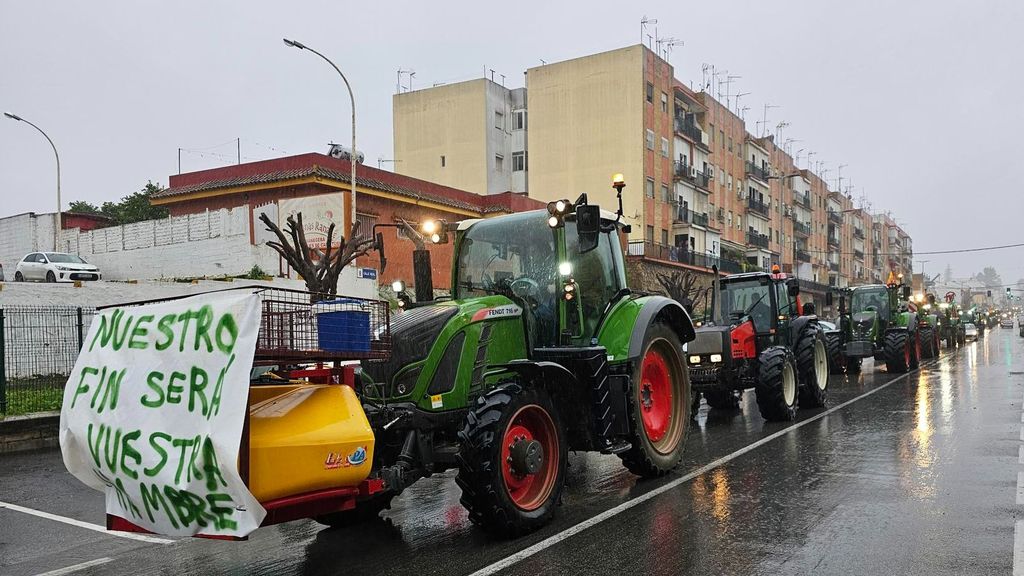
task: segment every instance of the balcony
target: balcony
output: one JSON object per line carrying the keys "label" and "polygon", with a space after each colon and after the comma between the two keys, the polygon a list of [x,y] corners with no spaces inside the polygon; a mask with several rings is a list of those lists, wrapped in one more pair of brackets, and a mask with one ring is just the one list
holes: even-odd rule
{"label": "balcony", "polygon": [[752,230],[749,230],[746,235],[747,243],[750,246],[768,249],[770,240],[768,236],[756,232]]}
{"label": "balcony", "polygon": [[840,241],[838,235],[829,234],[827,237],[829,247],[833,247],[838,248],[840,247]]}
{"label": "balcony", "polygon": [[710,150],[704,142],[703,133],[699,127],[693,122],[680,117],[674,117],[674,129],[676,133],[686,137],[705,150]]}
{"label": "balcony", "polygon": [[770,174],[767,170],[747,160],[746,165],[746,174],[767,184],[768,183]]}
{"label": "balcony", "polygon": [[797,261],[804,262],[811,262],[811,257],[809,252],[805,250],[799,249],[795,249],[795,257]]}
{"label": "balcony", "polygon": [[854,249],[854,257],[858,260],[864,261],[864,252],[860,250]]}
{"label": "balcony", "polygon": [[795,220],[794,223],[794,234],[802,236],[807,237],[811,236],[812,232],[811,224],[802,222]]}
{"label": "balcony", "polygon": [[683,264],[704,268],[709,270],[714,266],[718,266],[720,272],[731,273],[737,273],[747,271],[756,271],[746,264],[724,258],[717,257],[711,254],[695,253],[678,246],[671,246],[640,240],[629,241],[627,255]]}
{"label": "balcony", "polygon": [[685,223],[693,224],[699,226],[707,227],[709,223],[709,218],[707,213],[697,213],[688,209],[678,208],[673,222],[678,224]]}
{"label": "balcony", "polygon": [[674,162],[674,181],[684,180],[695,184],[698,187],[710,191],[710,175],[699,171],[694,167],[686,163],[678,162]]}
{"label": "balcony", "polygon": [[752,197],[748,199],[747,206],[748,204],[748,210],[757,213],[762,216],[770,219],[770,211],[767,205],[763,202]]}
{"label": "balcony", "polygon": [[853,230],[853,233],[854,237],[861,239],[865,239],[864,229],[855,227]]}
{"label": "balcony", "polygon": [[828,220],[833,223],[838,224],[842,224],[843,220],[842,215],[840,212],[833,210],[828,210]]}
{"label": "balcony", "polygon": [[830,272],[839,272],[840,268],[840,264],[836,262],[829,262],[828,265]]}
{"label": "balcony", "polygon": [[794,203],[809,209],[811,208],[811,199],[809,193],[802,194],[794,193]]}

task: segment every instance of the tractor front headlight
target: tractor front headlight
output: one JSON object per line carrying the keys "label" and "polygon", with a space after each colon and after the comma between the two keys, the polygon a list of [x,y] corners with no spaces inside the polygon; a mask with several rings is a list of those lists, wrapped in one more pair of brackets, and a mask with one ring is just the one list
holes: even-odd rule
{"label": "tractor front headlight", "polygon": [[722,355],[720,354],[711,354],[710,357],[710,361],[713,363],[718,363],[722,362]]}
{"label": "tractor front headlight", "polygon": [[689,360],[690,364],[700,364],[702,358],[698,355],[691,355],[690,357],[689,355]]}

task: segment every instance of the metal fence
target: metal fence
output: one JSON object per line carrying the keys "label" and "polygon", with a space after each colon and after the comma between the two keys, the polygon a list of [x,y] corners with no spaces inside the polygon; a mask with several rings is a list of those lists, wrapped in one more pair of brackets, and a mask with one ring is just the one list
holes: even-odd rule
{"label": "metal fence", "polygon": [[0,306],[0,414],[15,415],[60,409],[65,383],[73,368],[84,337],[95,314],[95,309],[66,306]]}

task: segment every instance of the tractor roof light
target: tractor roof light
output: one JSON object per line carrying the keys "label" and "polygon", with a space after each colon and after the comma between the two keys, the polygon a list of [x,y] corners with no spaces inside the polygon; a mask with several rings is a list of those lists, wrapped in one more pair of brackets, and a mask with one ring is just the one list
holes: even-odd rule
{"label": "tractor roof light", "polygon": [[558,228],[561,224],[561,220],[556,216],[553,215],[548,218],[548,223],[549,227],[554,228]]}
{"label": "tractor roof light", "polygon": [[393,291],[397,294],[401,293],[405,291],[406,287],[405,283],[400,279],[396,279],[398,280],[393,281],[391,285]]}
{"label": "tractor roof light", "polygon": [[558,269],[560,276],[570,276],[572,273],[572,264],[569,262],[560,262]]}
{"label": "tractor roof light", "polygon": [[421,231],[432,244],[444,244],[448,242],[447,222],[444,220],[425,220],[421,226]]}

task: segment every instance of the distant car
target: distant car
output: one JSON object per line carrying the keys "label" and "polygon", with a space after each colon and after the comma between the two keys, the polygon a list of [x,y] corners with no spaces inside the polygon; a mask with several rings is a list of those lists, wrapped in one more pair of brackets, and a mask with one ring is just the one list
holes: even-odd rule
{"label": "distant car", "polygon": [[80,257],[73,254],[54,252],[35,252],[27,255],[18,263],[14,277],[15,281],[71,282],[77,280],[101,280],[101,273],[95,265],[90,264]]}
{"label": "distant car", "polygon": [[978,330],[974,323],[967,323],[965,326],[965,339],[977,341],[978,339]]}
{"label": "distant car", "polygon": [[1001,328],[1013,328],[1013,319],[1008,316],[1003,316],[1000,323]]}
{"label": "distant car", "polygon": [[821,327],[825,332],[829,332],[838,331],[838,327],[833,323],[828,321],[820,320],[818,322]]}

